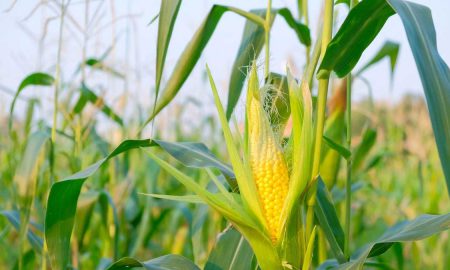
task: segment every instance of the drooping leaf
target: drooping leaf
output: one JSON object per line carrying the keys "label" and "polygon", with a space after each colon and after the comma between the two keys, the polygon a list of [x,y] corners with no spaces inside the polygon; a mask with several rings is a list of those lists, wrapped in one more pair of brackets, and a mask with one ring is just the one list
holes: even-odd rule
{"label": "drooping leaf", "polygon": [[[70,239],[74,223],[77,203],[81,188],[85,180],[92,175],[104,164],[110,159],[124,152],[137,148],[158,146],[161,142],[161,149],[168,148],[167,152],[187,166],[198,167],[204,166],[209,167],[215,167],[226,172],[226,165],[220,164],[211,153],[201,152],[202,147],[198,145],[191,150],[192,143],[188,143],[187,146],[181,143],[177,144],[173,144],[159,140],[153,141],[149,139],[144,140],[128,140],[124,141],[106,157],[92,165],[84,170],[57,182],[52,185],[48,199],[45,221],[45,236],[52,267],[56,269],[63,269],[69,261],[70,257]],[[181,155],[181,150],[177,146],[182,148],[186,152],[192,151],[192,155],[195,159],[189,159],[189,155],[185,154]],[[206,160],[201,161],[202,157]]]}
{"label": "drooping leaf", "polygon": [[348,159],[351,157],[351,153],[350,150],[343,146],[335,142],[331,139],[324,135],[323,138],[327,145],[331,148],[338,152],[340,155],[346,159]]}
{"label": "drooping leaf", "polygon": [[310,46],[311,44],[310,30],[307,26],[297,21],[293,16],[291,12],[288,8],[282,8],[277,10],[276,10],[278,14],[284,18],[289,27],[291,27],[294,31],[296,33],[297,37],[302,44],[306,46]]}
{"label": "drooping leaf", "polygon": [[341,265],[336,269],[343,270],[356,270],[361,268],[368,257],[379,256],[388,250],[394,243],[420,240],[450,229],[450,213],[442,215],[422,215],[413,220],[402,222],[390,228],[377,240],[365,247],[363,251],[349,262]]}
{"label": "drooping leaf", "polygon": [[108,267],[107,270],[121,270],[137,268],[143,268],[147,270],[199,270],[201,269],[192,262],[183,256],[170,254],[143,262],[141,262],[135,259],[126,257],[119,260]]}
{"label": "drooping leaf", "polygon": [[54,81],[54,78],[50,75],[45,73],[37,72],[38,73],[33,73],[29,75],[24,79],[22,81],[20,84],[11,104],[10,109],[10,114],[8,125],[9,129],[11,130],[13,118],[13,113],[16,101],[22,91],[28,86],[49,86],[53,85]]}
{"label": "drooping leaf", "polygon": [[395,13],[391,6],[384,0],[363,0],[351,10],[340,28],[328,46],[323,59],[319,68],[318,75],[319,78],[326,77],[332,70],[340,77],[347,75],[357,63],[365,49],[367,48],[377,35],[389,17]]}
{"label": "drooping leaf", "polygon": [[386,41],[382,47],[372,59],[365,65],[359,70],[356,73],[357,75],[360,74],[371,66],[377,63],[386,57],[388,57],[390,62],[391,74],[393,74],[396,64],[399,51],[400,47],[400,44],[395,42],[390,41]]}
{"label": "drooping leaf", "polygon": [[168,48],[171,38],[173,29],[180,7],[182,0],[167,0],[161,2],[160,12],[159,12],[158,35],[157,39],[156,64],[155,91],[155,105],[158,98],[159,90],[165,62],[166,57]]}
{"label": "drooping leaf", "polygon": [[252,261],[254,254],[251,248],[247,242],[239,232],[234,229],[235,228],[230,227],[220,235],[218,239],[216,244],[209,255],[208,260],[205,266],[204,270],[220,270],[225,269],[242,270],[246,270],[251,269]]}
{"label": "drooping leaf", "polygon": [[153,140],[167,152],[185,165],[189,167],[200,168],[213,167],[219,169],[226,178],[232,190],[236,190],[237,186],[235,179],[235,175],[229,166],[218,160],[214,155],[205,145],[201,143],[183,142],[180,143],[168,142],[160,140]]}
{"label": "drooping leaf", "polygon": [[441,57],[437,49],[436,38],[436,34],[430,10],[426,7],[406,1],[398,0],[387,0],[400,17],[405,28],[409,43],[413,53],[424,90],[427,101],[429,113],[440,158],[446,180],[448,193],[450,194],[450,91],[450,71],[448,66]]}
{"label": "drooping leaf", "polygon": [[73,112],[75,114],[80,114],[88,102],[92,103],[96,107],[102,112],[109,118],[121,126],[124,124],[122,118],[115,113],[113,109],[104,102],[103,98],[99,97],[90,89],[83,83],[79,89],[80,91],[80,96],[77,102],[74,107]]}
{"label": "drooping leaf", "polygon": [[332,251],[338,261],[342,263],[346,261],[343,251],[345,238],[343,230],[339,221],[330,195],[326,188],[325,184],[319,175],[317,186],[317,190],[315,210],[315,214],[319,222],[320,227],[324,232],[329,244]]}
{"label": "drooping leaf", "polygon": [[86,65],[92,68],[97,69],[102,71],[113,75],[119,78],[124,79],[125,79],[125,75],[124,75],[118,71],[113,68],[109,66],[104,63],[104,58],[99,59],[95,58],[90,58],[85,61],[85,65]]}

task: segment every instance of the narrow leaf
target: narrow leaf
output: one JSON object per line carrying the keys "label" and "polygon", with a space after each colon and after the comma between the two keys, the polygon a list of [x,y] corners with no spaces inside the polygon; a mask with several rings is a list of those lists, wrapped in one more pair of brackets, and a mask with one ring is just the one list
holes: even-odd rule
{"label": "narrow leaf", "polygon": [[337,216],[337,214],[330,196],[323,181],[319,175],[317,186],[317,193],[316,197],[315,214],[319,222],[321,228],[324,232],[333,253],[338,261],[342,263],[346,261],[343,251],[345,238],[343,230]]}
{"label": "narrow leaf", "polygon": [[12,102],[9,115],[10,115],[8,124],[9,130],[11,130],[13,118],[13,113],[16,101],[22,91],[28,86],[49,86],[53,85],[54,81],[54,79],[51,75],[44,73],[39,72],[28,75],[22,82],[21,82],[15,95]]}
{"label": "narrow leaf", "polygon": [[[244,30],[238,52],[232,67],[228,95],[228,100],[226,112],[227,119],[230,119],[232,113],[240,97],[245,80],[248,75],[249,67],[251,66],[251,62],[257,59],[261,51],[264,44],[264,28],[260,25],[256,24],[251,21],[247,21]],[[309,47],[311,43],[310,30],[306,25],[302,24],[295,19],[289,9],[285,8],[273,9],[270,23],[271,27],[276,16],[278,13],[295,32],[300,42]],[[261,9],[250,11],[265,19],[266,9]]]}
{"label": "narrow leaf", "polygon": [[387,57],[389,58],[391,71],[391,75],[393,74],[396,64],[399,51],[400,47],[400,44],[395,42],[390,41],[386,41],[382,47],[374,57],[365,65],[358,71],[357,70],[356,74],[360,74],[371,66],[377,63]]}
{"label": "narrow leaf", "polygon": [[[251,63],[258,58],[264,44],[264,38],[265,32],[263,27],[251,21],[247,20],[245,25],[240,44],[236,57],[233,64],[229,81],[228,98],[226,112],[227,119],[229,120],[241,94],[244,83],[250,69]],[[264,9],[250,11],[253,13],[265,19],[266,10]],[[272,16],[270,22],[273,23],[275,16]]]}
{"label": "narrow leaf", "polygon": [[351,153],[350,150],[343,146],[335,142],[331,139],[324,135],[323,138],[326,143],[328,146],[336,151],[343,157],[347,160],[351,157]]}
{"label": "narrow leaf", "polygon": [[333,70],[340,77],[347,75],[357,63],[365,49],[367,48],[377,35],[389,17],[396,13],[385,0],[363,0],[352,9],[335,36],[329,44],[326,51],[318,72],[318,77],[321,78],[327,75]]}
{"label": "narrow leaf", "polygon": [[92,68],[97,69],[104,72],[111,74],[119,78],[124,79],[125,79],[125,75],[124,75],[113,68],[109,66],[104,63],[104,59],[90,58],[85,61],[85,63],[86,65]]}
{"label": "narrow leaf", "polygon": [[181,0],[166,0],[161,2],[160,12],[159,13],[158,34],[157,41],[156,62],[155,93],[156,91],[155,105],[158,97],[161,79],[163,72],[165,61],[166,56],[168,48],[171,38],[173,29],[178,13],[181,4]]}
{"label": "narrow leaf", "polygon": [[113,264],[108,267],[107,270],[124,270],[137,267],[141,267],[147,270],[199,270],[201,269],[192,262],[183,256],[170,254],[147,261],[141,262],[135,259],[126,257],[119,260]]}
{"label": "narrow leaf", "polygon": [[264,20],[255,14],[231,7],[218,5],[214,5],[203,22],[190,41],[181,55],[171,75],[167,81],[167,84],[164,89],[161,97],[158,101],[149,118],[145,121],[144,126],[154,119],[154,118],[176,95],[192,71],[206,46],[215,30],[223,14],[228,11],[238,14],[263,26],[264,24]]}
{"label": "narrow leaf", "polygon": [[115,113],[113,109],[104,102],[103,98],[99,97],[90,89],[83,83],[79,90],[80,90],[81,94],[79,99],[76,104],[73,110],[73,113],[77,114],[81,113],[88,101],[95,106],[109,118],[121,126],[123,126],[123,122],[122,118]]}

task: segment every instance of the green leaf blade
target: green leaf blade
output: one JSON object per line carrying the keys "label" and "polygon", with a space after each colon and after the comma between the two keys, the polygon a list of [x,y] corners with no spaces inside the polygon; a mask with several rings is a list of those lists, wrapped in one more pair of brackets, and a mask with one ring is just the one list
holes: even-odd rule
{"label": "green leaf blade", "polygon": [[408,39],[419,73],[424,90],[428,106],[429,113],[442,166],[446,180],[448,193],[450,195],[450,91],[450,71],[448,66],[441,57],[437,49],[436,38],[436,34],[430,10],[426,7],[406,1],[398,0],[386,0],[394,9],[400,17],[403,23]]}
{"label": "green leaf blade", "polygon": [[339,77],[343,77],[349,73],[357,63],[365,49],[367,48],[377,35],[389,17],[395,13],[391,6],[384,0],[364,0],[357,5],[352,9],[337,33],[328,46],[318,72],[318,77],[321,78],[325,74],[333,70]]}

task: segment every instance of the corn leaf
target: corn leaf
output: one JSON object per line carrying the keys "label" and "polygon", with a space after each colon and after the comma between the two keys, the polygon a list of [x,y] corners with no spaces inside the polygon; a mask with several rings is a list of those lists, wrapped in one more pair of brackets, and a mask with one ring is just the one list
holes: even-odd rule
{"label": "corn leaf", "polygon": [[114,232],[115,232],[113,237],[114,239],[114,260],[118,259],[119,249],[119,240],[120,224],[118,212],[112,197],[111,196],[106,190],[102,190],[99,194],[98,201],[100,206],[103,224],[103,225],[108,232],[109,228],[109,224],[106,222],[110,219],[108,219],[109,209],[113,210],[112,211],[114,227],[115,228]]}
{"label": "corn leaf", "polygon": [[[263,217],[261,206],[260,207],[256,186],[253,181],[251,171],[248,164],[243,162],[237,149],[222,106],[214,80],[208,67],[207,66],[207,71],[214,96],[214,100],[222,127],[228,151],[239,188],[242,195],[242,199],[246,208],[252,212],[260,221],[263,225],[265,221]],[[250,79],[249,86],[253,85],[258,91],[257,83],[256,72],[253,68],[252,71],[252,75]],[[256,83],[255,86],[251,83]]]}
{"label": "corn leaf", "polygon": [[316,237],[316,231],[317,227],[315,225],[309,239],[307,246],[307,247],[304,258],[303,265],[302,269],[310,269],[313,257],[314,245]]}
{"label": "corn leaf", "polygon": [[47,208],[45,220],[45,239],[52,268],[57,269],[65,269],[70,260],[70,242],[76,211],[78,198],[83,184],[86,179],[92,175],[105,163],[111,158],[128,150],[141,147],[148,147],[153,145],[149,139],[144,140],[128,140],[123,142],[112,152],[105,158],[95,163],[84,170],[53,184],[48,197]]}
{"label": "corn leaf", "polygon": [[357,76],[373,65],[377,63],[387,57],[389,58],[391,71],[391,77],[393,73],[396,65],[398,55],[400,47],[400,44],[395,42],[390,41],[386,41],[382,47],[372,59],[365,65],[359,70],[357,71],[355,76]]}
{"label": "corn leaf", "polygon": [[390,228],[377,240],[368,245],[364,250],[351,261],[340,266],[336,269],[343,270],[352,270],[361,269],[367,257],[379,256],[385,252],[391,247],[393,243],[412,241],[417,241],[450,229],[450,213],[442,215],[422,215],[413,220],[402,222]]}
{"label": "corn leaf", "polygon": [[401,18],[413,53],[422,83],[427,101],[429,113],[441,162],[446,180],[448,193],[450,194],[450,92],[450,71],[447,65],[441,57],[437,49],[436,38],[436,34],[430,10],[426,7],[406,1],[398,0],[387,0]]}
{"label": "corn leaf", "polygon": [[154,198],[164,199],[169,200],[175,201],[182,202],[197,204],[205,204],[205,202],[197,195],[183,195],[179,196],[175,195],[155,194],[140,193],[141,195],[150,196]]}
{"label": "corn leaf", "polygon": [[[142,140],[125,140],[105,158],[88,167],[84,170],[57,182],[52,185],[48,199],[45,221],[45,236],[51,263],[53,268],[58,269],[62,269],[68,264],[70,257],[70,239],[73,228],[78,199],[81,188],[85,180],[93,174],[110,159],[122,153],[136,148],[151,147],[158,146],[162,141],[158,140],[158,142],[147,139]],[[193,155],[197,159],[189,159],[188,155],[181,156],[175,153],[181,152],[176,149],[177,144],[171,144],[166,142],[161,144],[161,148],[170,147],[169,154],[174,154],[173,158],[176,158],[187,166],[200,166],[201,163],[192,163],[192,161],[198,160],[201,155],[194,151]],[[205,166],[215,167],[211,163],[205,162]],[[190,151],[190,147],[183,147],[184,151]],[[203,148],[199,147],[197,150]]]}
{"label": "corn leaf", "polygon": [[24,239],[27,232],[28,225],[32,204],[36,195],[37,184],[38,177],[37,173],[40,162],[38,161],[42,160],[42,153],[46,143],[50,138],[50,133],[46,131],[35,131],[29,138],[27,142],[24,154],[14,176],[14,184],[17,189],[18,200],[17,203],[20,212],[20,221],[21,225],[19,235],[20,239]]}
{"label": "corn leaf", "polygon": [[180,7],[182,0],[166,0],[161,2],[160,12],[159,12],[158,35],[157,39],[156,64],[155,91],[155,105],[158,97],[161,80],[168,48],[171,38],[173,29]]}
{"label": "corn leaf", "polygon": [[86,65],[94,69],[96,69],[105,72],[122,79],[125,79],[125,75],[124,75],[118,71],[113,68],[109,66],[104,63],[104,58],[99,59],[95,58],[90,58],[85,61],[85,65]]}
{"label": "corn leaf", "polygon": [[[4,216],[19,233],[22,227],[20,220],[20,215],[18,211],[10,210],[2,210],[4,211],[0,211],[0,215]],[[32,247],[38,252],[40,253],[42,250],[43,244],[43,240],[31,230],[29,228],[27,231],[27,238]]]}
{"label": "corn leaf", "polygon": [[233,196],[233,201],[229,201],[226,197],[220,194],[213,194],[199,184],[192,178],[183,173],[167,162],[161,159],[155,154],[147,150],[147,154],[162,168],[168,172],[189,190],[193,192],[201,198],[206,203],[232,222],[239,225],[249,227],[254,229],[258,229],[258,224],[255,223],[251,216],[247,215],[245,211],[240,204],[239,195]]}
{"label": "corn leaf", "polygon": [[33,73],[29,75],[24,79],[22,81],[20,84],[11,104],[10,109],[9,115],[10,115],[8,124],[9,130],[11,130],[13,118],[13,113],[17,99],[21,93],[26,87],[31,86],[49,86],[53,85],[54,81],[54,78],[50,75],[45,73],[37,72],[38,73]]}
{"label": "corn leaf", "polygon": [[[232,113],[240,97],[245,80],[248,75],[249,67],[251,66],[251,62],[257,59],[264,45],[264,28],[257,24],[251,21],[247,21],[243,33],[239,49],[232,68],[229,86],[227,107],[226,112],[227,119],[230,119]],[[300,42],[309,47],[311,43],[310,31],[308,27],[295,20],[289,9],[285,8],[272,10],[271,26],[278,13],[295,32]],[[250,11],[265,19],[266,9],[261,9]]]}
{"label": "corn leaf", "polygon": [[[329,104],[330,110],[330,114],[325,123],[324,132],[324,137],[331,139],[334,143],[342,144],[344,140],[345,130],[345,119],[344,114],[346,105],[345,102],[345,97],[346,91],[341,92],[342,89],[339,89],[332,98]],[[330,147],[325,142],[322,146],[320,169],[321,177],[329,189],[333,187],[337,179],[341,160],[339,152]],[[340,97],[344,96],[344,100]]]}
{"label": "corn leaf", "polygon": [[288,8],[282,8],[274,11],[283,17],[290,28],[292,28],[296,34],[298,39],[302,44],[306,46],[310,46],[311,44],[310,30],[307,26],[297,21],[293,16],[291,12]]}
{"label": "corn leaf", "polygon": [[316,202],[314,211],[317,218],[320,226],[324,233],[330,245],[331,250],[335,256],[338,261],[342,263],[346,261],[343,251],[345,238],[343,230],[337,216],[337,214],[330,196],[323,181],[319,176],[317,185]]}
{"label": "corn leaf", "polygon": [[351,151],[345,147],[335,142],[330,138],[324,135],[323,138],[325,142],[330,148],[335,150],[336,151],[343,157],[347,160],[351,157]]}
{"label": "corn leaf", "polygon": [[385,23],[387,19],[395,13],[391,6],[384,0],[363,0],[351,10],[340,28],[328,46],[318,72],[318,78],[326,77],[333,69],[340,78],[349,73],[357,63],[365,49],[367,48],[377,35]]}
{"label": "corn leaf", "polygon": [[143,268],[147,270],[199,270],[201,269],[191,261],[183,256],[170,254],[147,261],[141,262],[135,259],[126,257],[119,260],[108,267],[107,270],[123,270],[133,268]]}
{"label": "corn leaf", "polygon": [[[227,119],[230,119],[232,113],[239,99],[244,83],[249,71],[252,61],[257,59],[264,45],[264,38],[265,32],[263,27],[251,21],[246,21],[239,48],[235,59],[232,68],[229,83],[227,106],[226,113]],[[266,10],[264,9],[250,11],[263,19],[265,18]],[[272,16],[270,22],[273,23],[275,16]]]}
{"label": "corn leaf", "polygon": [[372,149],[375,144],[377,136],[377,132],[375,129],[369,128],[364,132],[364,133],[361,141],[357,147],[356,148],[354,152],[352,163],[352,170],[353,172],[357,172],[362,166],[370,151]]}
{"label": "corn leaf", "polygon": [[144,126],[154,119],[154,118],[176,95],[192,71],[215,30],[223,14],[228,11],[235,13],[262,26],[264,25],[264,20],[260,17],[254,14],[236,8],[219,5],[214,5],[203,22],[190,41],[181,55],[171,75],[168,80],[161,97],[157,102],[149,118],[145,121]]}
{"label": "corn leaf", "polygon": [[247,270],[251,269],[252,263],[252,259],[254,254],[251,248],[248,243],[245,239],[237,230],[231,227],[226,230],[220,234],[216,243],[216,244],[210,253],[204,269],[207,270],[219,270],[224,269],[243,270]]}
{"label": "corn leaf", "polygon": [[206,168],[206,167],[219,169],[225,177],[230,186],[233,190],[237,190],[237,184],[235,180],[235,176],[229,165],[225,164],[217,159],[217,158],[205,145],[201,143],[185,142],[168,142],[160,140],[154,140],[156,143],[172,156],[184,164],[189,167],[198,168]]}
{"label": "corn leaf", "polygon": [[77,102],[74,107],[73,112],[75,114],[81,113],[88,101],[96,107],[109,118],[121,126],[124,124],[122,118],[118,114],[113,111],[113,109],[104,102],[103,98],[99,97],[90,89],[83,83],[79,89],[80,91],[80,96]]}

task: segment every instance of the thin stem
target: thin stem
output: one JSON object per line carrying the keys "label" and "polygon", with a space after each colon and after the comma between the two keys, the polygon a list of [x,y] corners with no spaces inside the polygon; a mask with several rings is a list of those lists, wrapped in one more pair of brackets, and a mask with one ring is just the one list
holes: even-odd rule
{"label": "thin stem", "polygon": [[304,81],[305,79],[308,83],[310,89],[313,89],[313,81],[314,73],[316,69],[321,53],[321,49],[322,35],[320,32],[317,37],[316,43],[315,43],[311,60],[307,65]]}
{"label": "thin stem", "polygon": [[265,78],[267,78],[269,74],[270,62],[270,38],[271,18],[271,12],[272,0],[268,0],[267,11],[266,9],[265,26],[265,74]]}
{"label": "thin stem", "polygon": [[302,10],[303,8],[303,4],[304,0],[297,0],[297,4],[298,18],[299,22],[302,18],[303,14]]}
{"label": "thin stem", "polygon": [[[347,161],[347,168],[346,187],[345,220],[345,234],[344,255],[349,259],[350,252],[349,248],[350,244],[351,214],[351,198],[352,168],[352,158],[350,157]],[[353,74],[349,73],[346,78],[347,82],[346,101],[346,133],[347,149],[351,151],[351,109],[352,79],[352,75]],[[350,11],[354,4],[353,0],[350,3]]]}
{"label": "thin stem", "polygon": [[62,45],[64,22],[65,12],[66,8],[65,1],[63,0],[61,6],[61,14],[60,21],[59,36],[58,45],[57,58],[55,74],[55,79],[54,100],[53,123],[51,134],[52,143],[55,143],[56,135],[57,116],[58,108],[57,110],[58,102],[58,96],[60,85],[60,67],[61,57]]}
{"label": "thin stem", "polygon": [[[345,240],[344,253],[347,258],[349,257],[350,230],[351,204],[351,188],[352,166],[352,160],[350,157],[347,161],[347,169],[346,188],[346,192],[345,225]],[[346,120],[347,124],[346,127],[346,131],[347,149],[351,150],[351,91],[352,77],[351,72],[347,77],[346,110]]]}
{"label": "thin stem", "polygon": [[[319,172],[321,157],[321,150],[323,133],[325,118],[326,104],[328,91],[329,75],[327,77],[319,80],[318,91],[318,97],[316,115],[316,121],[315,140],[314,144],[312,177],[314,178],[308,197],[307,202],[308,207],[307,212],[306,235],[308,239],[311,234],[314,222],[314,209],[317,186],[316,178]],[[325,0],[325,7],[321,49],[321,59],[325,53],[327,46],[330,41],[332,36],[333,16],[334,0]]]}
{"label": "thin stem", "polygon": [[[307,26],[309,26],[309,22],[308,7],[308,0],[303,0],[302,3],[302,12],[304,20],[304,24]],[[308,65],[310,61],[310,46],[307,46],[306,49],[306,64],[308,67]]]}

